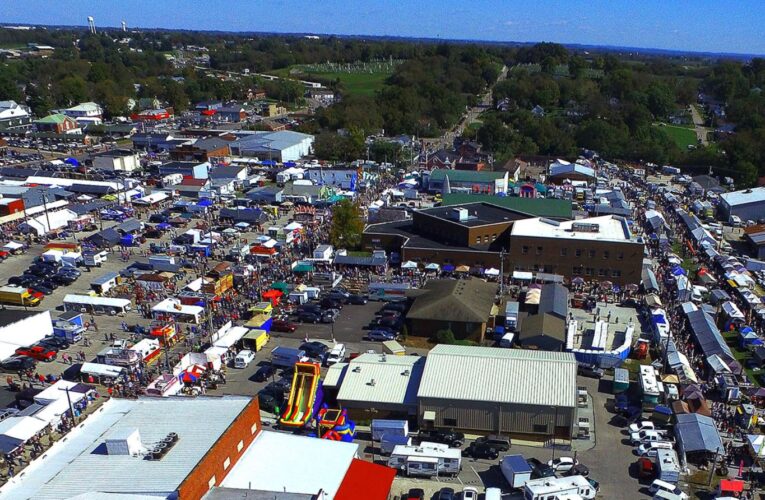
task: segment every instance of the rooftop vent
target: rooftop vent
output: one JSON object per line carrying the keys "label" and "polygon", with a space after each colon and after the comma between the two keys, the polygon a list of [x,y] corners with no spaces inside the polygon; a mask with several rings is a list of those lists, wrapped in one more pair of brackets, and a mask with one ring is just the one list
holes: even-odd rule
{"label": "rooftop vent", "polygon": [[361,367],[360,366],[356,366],[355,368],[354,366],[353,372],[356,373],[360,373],[361,369]]}
{"label": "rooftop vent", "polygon": [[142,453],[144,448],[141,442],[140,434],[137,428],[134,428],[113,434],[112,437],[106,439],[105,442],[107,453],[109,455],[125,455],[136,456]]}
{"label": "rooftop vent", "polygon": [[599,224],[591,223],[576,222],[572,224],[571,229],[574,232],[578,231],[580,232],[595,233],[599,233]]}
{"label": "rooftop vent", "polygon": [[467,221],[469,217],[469,213],[467,209],[463,208],[453,208],[451,211],[451,219],[462,222]]}
{"label": "rooftop vent", "polygon": [[375,379],[371,379],[369,383],[370,386],[374,387],[376,384]]}
{"label": "rooftop vent", "polygon": [[407,369],[402,372],[403,377],[404,376],[409,376],[410,374],[410,370]]}
{"label": "rooftop vent", "polygon": [[167,436],[157,443],[154,444],[154,446],[147,455],[148,460],[160,460],[174,447],[177,442],[179,438],[177,434],[171,431]]}
{"label": "rooftop vent", "polygon": [[561,224],[557,221],[547,218],[539,218],[540,222],[546,224],[557,227],[561,226],[559,225]]}

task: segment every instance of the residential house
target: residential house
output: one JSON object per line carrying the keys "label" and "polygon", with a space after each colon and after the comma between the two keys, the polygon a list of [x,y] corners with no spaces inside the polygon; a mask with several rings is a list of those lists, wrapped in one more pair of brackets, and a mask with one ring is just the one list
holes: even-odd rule
{"label": "residential house", "polygon": [[75,119],[80,126],[94,125],[98,125],[102,124],[103,112],[102,108],[97,104],[93,102],[85,102],[69,108],[62,110],[64,114]]}
{"label": "residential house", "polygon": [[112,171],[131,172],[141,168],[140,160],[140,156],[131,150],[123,149],[116,149],[92,155],[93,168]]}

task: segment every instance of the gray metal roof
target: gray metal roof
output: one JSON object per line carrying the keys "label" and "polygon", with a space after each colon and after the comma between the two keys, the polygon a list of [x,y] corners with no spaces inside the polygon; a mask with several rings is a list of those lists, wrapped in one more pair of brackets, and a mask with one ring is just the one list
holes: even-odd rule
{"label": "gray metal roof", "polygon": [[[171,398],[142,398],[137,400],[113,399],[107,402],[67,436],[67,440],[57,442],[45,455],[26,468],[23,477],[19,475],[0,489],[0,496],[19,499],[33,498],[38,499],[72,497],[94,491],[116,494],[138,494],[164,496],[171,495],[250,402],[250,398],[229,396],[225,397]],[[137,428],[144,446],[159,442],[171,432],[179,434],[178,442],[161,460],[153,461],[127,455],[110,455],[105,452],[105,440]]]}
{"label": "gray metal roof", "polygon": [[758,187],[756,188],[721,194],[720,197],[728,206],[735,206],[765,202],[765,187]]}
{"label": "gray metal roof", "polygon": [[553,284],[547,284],[543,285],[538,309],[538,314],[549,313],[557,315],[564,320],[568,314],[568,289],[560,284],[555,283]]}
{"label": "gray metal roof", "polygon": [[418,398],[435,398],[447,400],[477,401],[545,406],[576,407],[576,380],[577,366],[573,353],[567,353],[450,345],[438,345],[428,354],[418,394]]}
{"label": "gray metal roof", "polygon": [[681,449],[687,453],[692,452],[705,451],[710,453],[714,453],[718,451],[723,451],[723,447],[721,439],[716,427],[714,419],[695,413],[676,415],[677,422],[675,430]]}
{"label": "gray metal roof", "polygon": [[339,392],[337,397],[338,401],[349,401],[417,406],[417,392],[425,363],[425,358],[418,356],[401,356],[366,353],[351,361],[346,369]]}

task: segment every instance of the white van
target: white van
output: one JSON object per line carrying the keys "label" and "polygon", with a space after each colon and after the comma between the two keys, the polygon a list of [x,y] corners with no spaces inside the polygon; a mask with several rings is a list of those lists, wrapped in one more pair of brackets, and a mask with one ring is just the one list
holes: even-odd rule
{"label": "white van", "polygon": [[344,344],[336,344],[332,349],[327,355],[326,360],[326,365],[329,366],[333,365],[344,360],[346,352]]}
{"label": "white van", "polygon": [[499,488],[490,487],[485,490],[485,494],[484,496],[485,500],[502,500],[502,496],[501,489]]}
{"label": "white van", "polygon": [[687,499],[689,497],[676,485],[659,479],[655,479],[649,487],[649,491],[651,494],[655,494],[661,491],[677,495],[683,498]]}
{"label": "white van", "polygon": [[234,367],[238,369],[242,369],[247,367],[255,358],[255,353],[250,350],[241,350],[236,356],[234,360]]}

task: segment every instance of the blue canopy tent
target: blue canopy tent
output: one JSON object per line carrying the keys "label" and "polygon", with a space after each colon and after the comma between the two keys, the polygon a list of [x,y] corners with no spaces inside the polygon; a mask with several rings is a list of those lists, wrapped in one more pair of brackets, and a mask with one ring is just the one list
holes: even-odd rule
{"label": "blue canopy tent", "polygon": [[76,158],[70,157],[68,157],[63,160],[65,162],[64,163],[77,167],[81,166],[80,162]]}
{"label": "blue canopy tent", "polygon": [[446,272],[452,272],[455,270],[455,266],[451,264],[445,264],[444,266],[443,264],[442,270]]}
{"label": "blue canopy tent", "polygon": [[275,166],[276,164],[276,162],[272,160],[264,160],[260,162],[262,164],[260,165],[271,166]]}
{"label": "blue canopy tent", "polygon": [[292,161],[288,161],[284,163],[284,166],[289,168],[294,167],[297,165],[296,162]]}
{"label": "blue canopy tent", "polygon": [[164,222],[160,223],[155,227],[160,230],[167,230],[172,228],[172,225],[168,223]]}
{"label": "blue canopy tent", "polygon": [[681,267],[676,265],[672,267],[671,272],[674,276],[683,276],[687,275],[687,271]]}
{"label": "blue canopy tent", "polygon": [[207,207],[211,206],[214,204],[213,200],[208,199],[206,198],[202,198],[204,199],[200,199],[197,203],[198,206]]}

